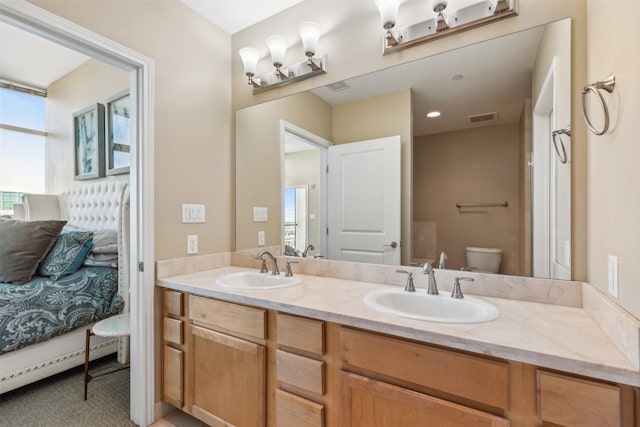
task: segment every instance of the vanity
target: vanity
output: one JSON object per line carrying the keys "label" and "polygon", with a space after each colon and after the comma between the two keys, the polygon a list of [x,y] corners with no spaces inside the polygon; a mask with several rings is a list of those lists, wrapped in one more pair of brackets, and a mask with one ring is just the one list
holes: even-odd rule
{"label": "vanity", "polygon": [[[590,425],[635,426],[639,422],[640,372],[581,308],[482,296],[500,310],[500,317],[492,322],[465,324],[438,323],[404,318],[374,310],[362,301],[368,293],[392,287],[386,284],[311,274],[294,274],[302,281],[294,286],[253,290],[235,289],[219,285],[218,278],[245,271],[259,271],[238,255],[215,266],[186,274],[164,273],[160,270],[158,283],[163,296],[162,400],[211,425],[262,426],[308,426],[443,425],[496,426]],[[298,268],[306,273],[332,261],[310,261]],[[441,280],[441,293],[450,293],[450,287]]]}

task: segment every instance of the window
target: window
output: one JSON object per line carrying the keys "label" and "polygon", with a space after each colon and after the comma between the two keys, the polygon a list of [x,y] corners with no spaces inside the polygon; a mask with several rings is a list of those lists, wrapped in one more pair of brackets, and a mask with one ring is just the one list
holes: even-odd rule
{"label": "window", "polygon": [[43,193],[45,189],[45,98],[41,96],[1,87],[0,92],[0,215],[11,215],[13,211],[13,204],[21,202],[22,193]]}

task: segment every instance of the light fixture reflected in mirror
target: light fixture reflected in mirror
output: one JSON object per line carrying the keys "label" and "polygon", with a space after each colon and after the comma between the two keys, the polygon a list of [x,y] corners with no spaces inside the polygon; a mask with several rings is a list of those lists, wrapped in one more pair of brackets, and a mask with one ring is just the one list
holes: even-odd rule
{"label": "light fixture reflected in mirror", "polygon": [[286,52],[289,46],[289,42],[286,37],[279,35],[271,35],[265,40],[270,52],[272,65],[276,68],[273,72],[257,77],[255,75],[260,55],[256,49],[246,47],[239,50],[239,54],[242,59],[245,74],[248,78],[248,84],[253,86],[253,93],[256,94],[271,89],[299,81],[304,80],[319,74],[326,74],[326,55],[319,58],[315,57],[317,50],[321,30],[318,24],[311,22],[303,22],[298,28],[307,60],[284,68]]}
{"label": "light fixture reflected in mirror", "polygon": [[384,55],[418,45],[439,37],[470,29],[509,17],[517,15],[517,0],[479,0],[468,6],[455,10],[455,1],[441,0],[429,0],[431,9],[436,13],[436,17],[401,29],[396,29],[397,16],[400,0],[374,0],[379,10],[385,35]]}

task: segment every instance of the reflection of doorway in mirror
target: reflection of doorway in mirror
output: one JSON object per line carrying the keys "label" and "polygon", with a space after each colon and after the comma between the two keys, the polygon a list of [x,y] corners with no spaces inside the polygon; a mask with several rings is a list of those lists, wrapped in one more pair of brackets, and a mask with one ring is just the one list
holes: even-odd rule
{"label": "reflection of doorway in mirror", "polygon": [[535,277],[547,277],[557,279],[571,279],[570,219],[571,215],[570,200],[570,162],[563,164],[557,157],[552,147],[552,131],[559,126],[557,102],[556,74],[557,58],[553,58],[534,107],[533,126],[533,151],[532,155],[533,171],[532,181],[533,187],[532,195],[533,199],[533,273]]}
{"label": "reflection of doorway in mirror", "polygon": [[285,253],[290,253],[299,256],[304,250],[307,245],[308,238],[307,217],[308,206],[307,203],[307,186],[291,187],[284,189],[284,234],[283,239],[285,246]]}
{"label": "reflection of doorway in mirror", "polygon": [[[282,230],[283,253],[294,256],[302,256],[305,252],[308,257],[326,254],[326,233],[320,231],[326,229],[326,153],[329,142],[303,129],[283,121],[281,134],[282,140],[283,189]],[[313,245],[313,249],[305,250],[309,245]]]}

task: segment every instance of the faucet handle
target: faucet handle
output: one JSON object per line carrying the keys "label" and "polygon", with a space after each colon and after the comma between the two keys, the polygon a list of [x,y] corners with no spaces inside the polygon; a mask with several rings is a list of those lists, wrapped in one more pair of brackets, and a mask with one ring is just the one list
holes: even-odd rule
{"label": "faucet handle", "polygon": [[300,262],[298,261],[287,261],[286,266],[286,267],[285,277],[293,277],[293,273],[291,268],[291,264],[296,264]]}
{"label": "faucet handle", "polygon": [[400,273],[404,273],[408,275],[407,280],[407,282],[404,290],[407,292],[415,292],[416,290],[414,286],[413,279],[413,273],[406,270],[396,270],[396,272]]}
{"label": "faucet handle", "polygon": [[451,298],[460,299],[464,298],[464,296],[461,290],[460,281],[461,280],[470,281],[474,281],[474,279],[469,277],[455,277],[454,282],[454,288],[451,295]]}
{"label": "faucet handle", "polygon": [[261,252],[260,254],[256,255],[255,259],[261,261],[260,273],[268,273],[268,269],[266,264],[266,260],[263,258],[262,257],[263,253]]}

